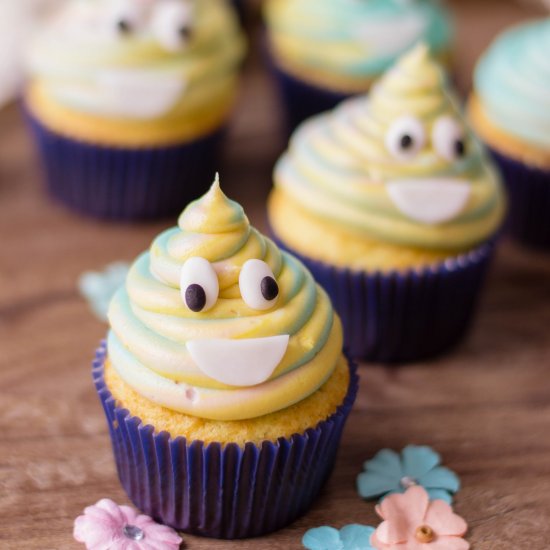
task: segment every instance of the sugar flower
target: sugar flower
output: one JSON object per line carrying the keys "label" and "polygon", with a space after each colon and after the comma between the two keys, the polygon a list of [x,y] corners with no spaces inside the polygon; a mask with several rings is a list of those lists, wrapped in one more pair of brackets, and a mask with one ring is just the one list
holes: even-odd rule
{"label": "sugar flower", "polygon": [[87,549],[92,550],[178,550],[183,540],[172,528],[156,523],[148,516],[142,514],[138,515],[135,510],[127,506],[120,506],[108,499],[102,499],[95,504],[84,509],[84,514],[77,517],[74,523],[73,535],[76,540],[85,544]]}
{"label": "sugar flower", "polygon": [[326,526],[311,529],[306,532],[302,540],[303,546],[309,550],[374,550],[370,543],[370,539],[374,532],[373,527],[356,524],[352,524],[346,526],[339,530],[332,527]]}
{"label": "sugar flower", "polygon": [[122,262],[113,262],[105,267],[101,272],[89,271],[84,273],[80,276],[77,284],[80,293],[87,301],[92,311],[100,320],[107,321],[107,312],[110,301],[119,286],[123,284],[129,269],[129,264]]}
{"label": "sugar flower", "polygon": [[460,482],[456,474],[447,468],[440,465],[441,461],[440,455],[428,446],[408,445],[400,454],[389,449],[384,449],[380,451],[370,460],[364,463],[364,471],[357,476],[357,488],[360,495],[366,499],[382,497],[395,493],[402,493],[412,486],[419,485],[425,488],[431,500],[440,499],[452,504],[452,494],[458,491],[460,487]]}
{"label": "sugar flower", "polygon": [[370,541],[373,547],[378,550],[468,550],[470,546],[468,542],[462,538],[467,530],[467,524],[461,517],[455,514],[449,504],[441,500],[430,501],[428,494],[425,489],[419,486],[413,486],[403,494],[393,494],[388,496],[377,506],[376,511],[384,521],[377,528]]}

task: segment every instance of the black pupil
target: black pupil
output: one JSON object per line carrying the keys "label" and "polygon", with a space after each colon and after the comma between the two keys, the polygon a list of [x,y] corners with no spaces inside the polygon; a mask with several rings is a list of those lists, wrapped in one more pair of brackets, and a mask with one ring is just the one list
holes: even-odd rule
{"label": "black pupil", "polygon": [[262,279],[260,289],[261,287],[261,292],[264,298],[268,301],[275,299],[278,295],[279,291],[278,285],[274,278],[270,276],[267,276]]}
{"label": "black pupil", "polygon": [[117,27],[120,32],[122,33],[126,33],[130,32],[131,28],[129,22],[123,19],[120,19],[117,23]]}
{"label": "black pupil", "polygon": [[409,149],[413,144],[413,139],[410,135],[406,134],[401,137],[400,145],[401,144],[402,149]]}
{"label": "black pupil", "polygon": [[205,307],[206,303],[206,294],[202,286],[196,284],[192,284],[187,287],[185,294],[185,301],[187,306],[191,311],[195,312],[199,312]]}
{"label": "black pupil", "polygon": [[189,26],[185,25],[181,27],[180,27],[178,32],[181,37],[182,38],[187,40],[190,39],[190,38],[192,34],[192,30]]}
{"label": "black pupil", "polygon": [[458,157],[462,157],[465,155],[465,151],[466,149],[465,144],[463,140],[457,140],[455,143],[455,150],[456,154]]}

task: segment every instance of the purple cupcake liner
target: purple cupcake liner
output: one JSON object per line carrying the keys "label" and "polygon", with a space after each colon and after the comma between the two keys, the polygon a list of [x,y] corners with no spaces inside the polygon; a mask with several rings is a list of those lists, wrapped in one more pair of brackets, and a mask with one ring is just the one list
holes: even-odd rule
{"label": "purple cupcake liner", "polygon": [[448,350],[460,342],[470,325],[494,250],[494,242],[488,243],[468,253],[430,267],[402,272],[371,273],[336,267],[301,255],[276,238],[277,245],[293,254],[305,264],[319,284],[326,290],[343,322],[346,348],[351,357],[375,362],[394,363],[405,363],[434,357]]}
{"label": "purple cupcake liner", "polygon": [[215,538],[232,539],[260,536],[284,527],[305,513],[319,493],[332,471],[343,429],[357,393],[358,379],[355,366],[350,362],[350,383],[346,397],[336,412],[313,428],[289,438],[280,438],[276,442],[264,441],[259,448],[251,442],[242,447],[236,444],[204,443],[200,441],[188,441],[182,437],[171,438],[168,432],[156,433],[153,426],[144,424],[127,410],[118,407],[104,380],[105,342],[97,349],[92,371],[94,382],[107,418],[119,478],[130,499],[138,508],[158,521],[188,533]]}
{"label": "purple cupcake liner", "polygon": [[181,145],[143,148],[122,148],[102,146],[70,138],[50,130],[26,108],[26,116],[35,139],[43,167],[46,184],[51,195],[76,211],[98,218],[120,220],[153,219],[177,214],[190,201],[198,197],[207,190],[219,168],[220,147],[224,130],[220,129],[209,135]]}
{"label": "purple cupcake liner", "polygon": [[330,110],[337,106],[340,102],[352,96],[353,94],[338,93],[306,82],[290,74],[277,65],[270,51],[267,38],[264,38],[264,49],[268,64],[272,73],[283,105],[285,117],[285,130],[288,136],[304,121],[313,116]]}
{"label": "purple cupcake liner", "polygon": [[493,149],[488,148],[500,169],[509,195],[508,215],[505,228],[512,238],[525,245],[536,248],[550,250],[550,171],[528,166],[522,162],[513,159]]}
{"label": "purple cupcake liner", "polygon": [[310,84],[291,75],[275,65],[273,65],[273,72],[275,76],[277,87],[285,108],[287,130],[289,134],[300,124],[307,119],[318,114],[334,109],[340,102],[352,96],[348,94],[339,93]]}

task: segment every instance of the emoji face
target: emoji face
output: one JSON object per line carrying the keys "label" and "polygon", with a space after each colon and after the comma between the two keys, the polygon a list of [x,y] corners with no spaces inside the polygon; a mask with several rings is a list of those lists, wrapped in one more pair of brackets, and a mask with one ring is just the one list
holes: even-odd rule
{"label": "emoji face", "polygon": [[[386,189],[391,200],[399,211],[417,222],[428,224],[438,224],[451,220],[461,213],[470,198],[472,182],[461,174],[474,146],[460,120],[451,114],[442,114],[430,125],[411,115],[401,116],[393,121],[386,132],[385,141],[386,154],[400,167],[410,167],[415,176],[392,178],[386,182]],[[437,176],[438,172],[443,166],[447,174],[452,169],[453,175]],[[430,175],[424,177],[420,174],[424,171]]]}
{"label": "emoji face", "polygon": [[177,51],[187,46],[193,37],[194,23],[194,3],[190,0],[118,0],[106,11],[106,20],[102,22],[111,31],[122,37],[148,33],[153,35],[161,46],[168,51]]}
{"label": "emoji face", "polygon": [[105,41],[123,41],[131,39],[147,38],[157,42],[159,46],[169,52],[181,50],[188,46],[192,40],[195,26],[195,9],[194,0],[98,0],[84,5],[76,5],[66,13],[67,25],[71,25],[66,30],[69,35],[98,42]]}
{"label": "emoji face", "polygon": [[[186,346],[191,357],[197,366],[203,373],[217,381],[234,386],[253,386],[268,380],[285,355],[289,341],[289,335],[278,335],[268,337],[244,339],[196,339],[187,341]],[[190,257],[182,266],[180,280],[180,293],[185,306],[192,312],[199,314],[208,312],[219,299],[219,284],[216,272],[212,264],[202,257]],[[239,290],[242,299],[248,307],[259,311],[270,310],[276,307],[279,294],[279,287],[271,269],[266,262],[256,259],[249,259],[242,265],[239,276]]]}
{"label": "emoji face", "polygon": [[[52,47],[52,57],[67,57],[63,78],[51,78],[51,88],[56,97],[65,104],[101,115],[147,120],[165,115],[179,102],[187,90],[187,79],[181,68],[169,63],[178,53],[182,54],[193,45],[197,32],[195,4],[193,0],[98,0],[94,1],[69,3],[45,31],[45,51]],[[36,71],[50,73],[50,61],[41,49],[35,56]]]}

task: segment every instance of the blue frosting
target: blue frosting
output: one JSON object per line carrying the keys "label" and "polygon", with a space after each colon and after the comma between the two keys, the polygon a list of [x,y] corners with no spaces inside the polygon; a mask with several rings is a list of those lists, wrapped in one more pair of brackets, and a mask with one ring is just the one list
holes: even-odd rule
{"label": "blue frosting", "polygon": [[511,28],[498,37],[480,60],[475,72],[475,89],[485,113],[493,125],[504,131],[533,145],[544,148],[550,147],[550,17]]}

